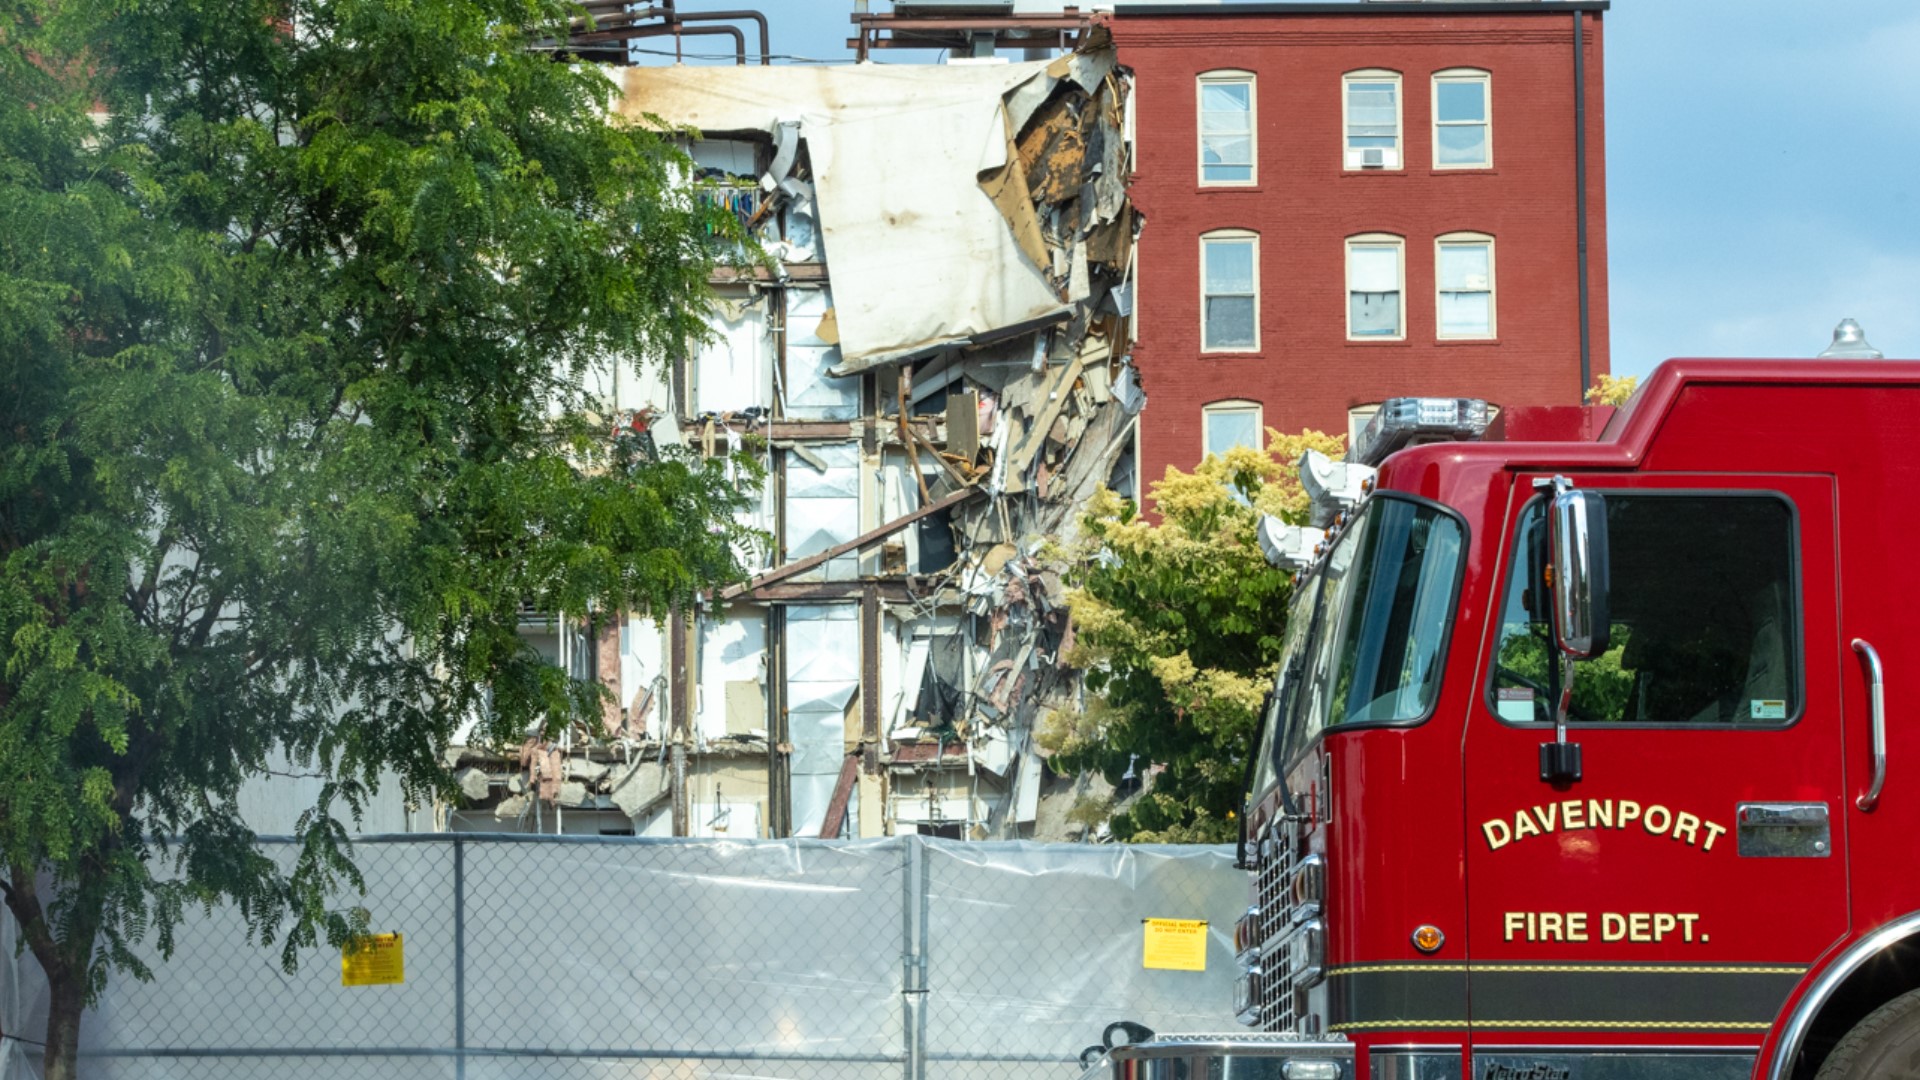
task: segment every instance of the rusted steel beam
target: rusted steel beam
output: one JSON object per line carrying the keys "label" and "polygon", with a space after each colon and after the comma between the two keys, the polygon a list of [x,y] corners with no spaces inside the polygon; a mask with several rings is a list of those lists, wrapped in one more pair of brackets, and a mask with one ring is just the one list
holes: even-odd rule
{"label": "rusted steel beam", "polygon": [[856,783],[860,755],[858,751],[846,755],[835,788],[820,829],[819,836],[824,839],[837,838],[846,824],[847,809]]}
{"label": "rusted steel beam", "polygon": [[861,634],[861,722],[860,749],[863,770],[869,775],[878,774],[880,765],[879,751],[881,702],[880,645],[882,626],[881,606],[877,588],[869,582],[862,593],[860,618]]}
{"label": "rusted steel beam", "polygon": [[926,592],[915,588],[911,582],[897,578],[870,581],[790,582],[771,585],[741,594],[737,600],[777,604],[784,602],[812,602],[859,599],[869,585],[875,589],[882,600],[892,603],[903,603],[924,598]]}
{"label": "rusted steel beam", "polygon": [[[784,280],[772,270],[764,266],[757,265],[750,267],[716,267],[708,278],[711,284],[729,284],[750,280],[757,282],[778,284],[782,281],[808,283],[826,282],[830,277],[824,264],[814,263],[785,263],[782,268],[785,276]],[[710,137],[717,133],[707,132]]]}
{"label": "rusted steel beam", "polygon": [[894,533],[919,520],[980,494],[980,488],[970,487],[959,490],[841,544],[789,563],[754,578],[748,582],[728,587],[718,595],[721,600],[731,600],[744,594],[787,579],[811,569],[839,556],[867,546]]}
{"label": "rusted steel beam", "polygon": [[669,732],[671,764],[672,835],[690,836],[691,811],[686,770],[686,745],[691,728],[691,706],[692,684],[688,667],[689,663],[688,618],[677,609],[669,617]]}

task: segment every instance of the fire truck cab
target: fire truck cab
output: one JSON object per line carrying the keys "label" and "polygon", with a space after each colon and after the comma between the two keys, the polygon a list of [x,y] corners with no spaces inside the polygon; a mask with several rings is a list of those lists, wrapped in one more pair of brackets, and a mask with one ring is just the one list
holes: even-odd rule
{"label": "fire truck cab", "polygon": [[[1253,756],[1241,849],[1255,898],[1236,930],[1241,1022],[1297,1040],[1351,1047],[1340,1073],[1374,1080],[1920,1077],[1920,555],[1920,362],[1676,360],[1660,366],[1596,439],[1429,443],[1398,450],[1372,469],[1318,461],[1304,475],[1319,507],[1340,509],[1324,530],[1262,528],[1270,557],[1297,565],[1282,660]],[[1399,414],[1399,432],[1477,420],[1467,403],[1414,401]]]}

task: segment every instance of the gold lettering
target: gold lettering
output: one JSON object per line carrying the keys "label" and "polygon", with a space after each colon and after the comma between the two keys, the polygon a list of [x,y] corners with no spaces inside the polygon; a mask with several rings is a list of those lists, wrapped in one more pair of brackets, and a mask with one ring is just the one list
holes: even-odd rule
{"label": "gold lettering", "polygon": [[1583,912],[1567,913],[1566,940],[1570,942],[1587,942],[1589,938],[1587,927],[1587,913]]}
{"label": "gold lettering", "polygon": [[1680,921],[1685,941],[1692,942],[1694,938],[1694,924],[1699,917],[1698,913],[1679,913],[1676,917]]}
{"label": "gold lettering", "polygon": [[1642,804],[1632,799],[1568,799],[1515,810],[1510,818],[1499,817],[1483,820],[1481,829],[1490,851],[1498,850],[1518,840],[1563,831],[1594,829],[1624,829],[1636,822],[1651,836],[1664,836],[1708,852],[1728,829],[1696,814],[1658,804]]}
{"label": "gold lettering", "polygon": [[1526,913],[1509,911],[1505,913],[1504,918],[1505,940],[1510,942],[1514,940],[1516,931],[1524,930],[1527,917]]}
{"label": "gold lettering", "polygon": [[1512,841],[1511,830],[1503,819],[1491,819],[1483,823],[1483,830],[1489,845],[1490,850],[1497,850]]}
{"label": "gold lettering", "polygon": [[[1666,833],[1672,823],[1672,812],[1662,805],[1655,804],[1646,807],[1642,820],[1643,827],[1650,835],[1660,835]],[[1656,814],[1658,819],[1658,824],[1656,824]]]}
{"label": "gold lettering", "polygon": [[1649,913],[1637,912],[1628,914],[1628,939],[1633,942],[1649,942],[1653,940],[1651,933],[1651,917]]}
{"label": "gold lettering", "polygon": [[1618,913],[1605,912],[1602,918],[1602,939],[1606,942],[1613,942],[1623,940],[1627,933],[1625,917]]}
{"label": "gold lettering", "polygon": [[1708,832],[1706,840],[1701,846],[1703,851],[1711,851],[1715,841],[1719,836],[1727,831],[1725,827],[1708,821],[1703,823]]}
{"label": "gold lettering", "polygon": [[1561,913],[1553,912],[1540,913],[1540,941],[1559,941],[1564,939]]}
{"label": "gold lettering", "polygon": [[1657,913],[1653,916],[1654,936],[1656,941],[1664,939],[1664,935],[1677,927],[1677,919],[1673,914],[1665,913]]}
{"label": "gold lettering", "polygon": [[1683,834],[1687,843],[1691,845],[1697,845],[1697,830],[1702,821],[1696,815],[1683,811],[1676,813],[1672,837],[1676,840],[1681,839]]}

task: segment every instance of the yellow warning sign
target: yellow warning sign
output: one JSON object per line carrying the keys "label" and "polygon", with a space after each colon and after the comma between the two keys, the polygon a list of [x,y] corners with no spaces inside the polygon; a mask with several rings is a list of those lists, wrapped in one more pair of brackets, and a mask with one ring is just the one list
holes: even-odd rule
{"label": "yellow warning sign", "polygon": [[397,933],[366,935],[350,943],[343,949],[341,965],[341,979],[343,987],[404,984],[404,950],[402,934]]}
{"label": "yellow warning sign", "polygon": [[1204,920],[1189,920],[1148,918],[1143,920],[1143,967],[1149,969],[1205,971],[1208,922]]}

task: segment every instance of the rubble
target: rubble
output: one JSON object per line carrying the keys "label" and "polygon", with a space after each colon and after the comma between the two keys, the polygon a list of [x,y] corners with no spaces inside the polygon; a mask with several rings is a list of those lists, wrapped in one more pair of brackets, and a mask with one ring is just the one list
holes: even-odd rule
{"label": "rubble", "polygon": [[1132,249],[1140,224],[1128,199],[1127,76],[1097,27],[1079,51],[1050,61],[968,66],[647,67],[622,70],[624,115],[674,124],[693,159],[694,195],[737,216],[774,260],[721,272],[710,341],[696,344],[664,389],[610,383],[614,436],[761,460],[767,474],[743,520],[772,537],[770,551],[742,551],[754,574],[698,612],[603,619],[545,645],[560,664],[601,679],[614,703],[600,731],[575,730],[563,744],[523,746],[506,802],[532,794],[537,828],[594,812],[650,835],[871,835],[914,830],[974,838],[1033,835],[1048,780],[1031,736],[1037,719],[1080,694],[1080,677],[1059,660],[1071,633],[1060,574],[1046,556],[1099,485],[1130,475],[1135,417],[1145,400],[1132,365]]}
{"label": "rubble", "polygon": [[469,800],[477,802],[485,799],[489,793],[490,784],[488,774],[481,769],[469,767],[461,770],[455,776],[455,781],[464,797]]}

